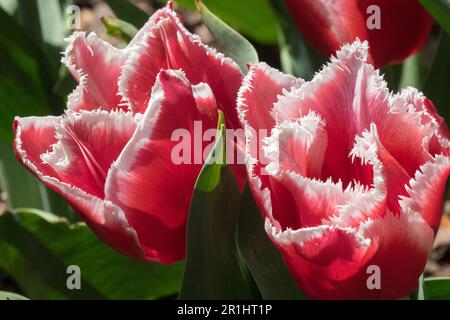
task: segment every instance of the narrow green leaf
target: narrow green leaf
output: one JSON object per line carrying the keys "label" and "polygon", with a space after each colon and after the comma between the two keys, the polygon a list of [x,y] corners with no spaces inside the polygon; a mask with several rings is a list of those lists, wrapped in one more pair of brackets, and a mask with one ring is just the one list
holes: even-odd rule
{"label": "narrow green leaf", "polygon": [[16,13],[18,5],[17,0],[3,0],[1,1],[0,2],[0,7],[4,9],[8,14],[12,16]]}
{"label": "narrow green leaf", "polygon": [[395,92],[399,90],[400,84],[402,77],[403,69],[403,65],[399,64],[401,65],[391,65],[385,66],[381,68],[381,73],[382,73],[385,80],[388,84],[389,89]]}
{"label": "narrow green leaf", "polygon": [[46,51],[51,58],[51,60],[56,69],[60,63],[60,55],[64,45],[64,28],[65,30],[63,12],[59,0],[37,0],[38,16],[40,23],[42,36]]}
{"label": "narrow green leaf", "polygon": [[263,299],[306,299],[306,296],[300,291],[286,267],[279,252],[275,248],[264,230],[264,221],[258,209],[248,186],[244,190],[243,196],[238,218],[238,244],[240,252],[250,271],[261,293]]}
{"label": "narrow green leaf", "polygon": [[222,167],[226,165],[226,156],[224,143],[225,139],[224,135],[225,133],[225,122],[223,113],[220,111],[219,113],[218,126],[217,130],[218,134],[218,139],[201,172],[196,182],[195,189],[206,192],[212,192],[219,185],[221,177],[221,173]]}
{"label": "narrow green leaf", "polygon": [[439,112],[447,121],[448,124],[450,120],[450,90],[447,89],[450,82],[450,37],[443,33],[440,40],[439,47],[437,52],[430,72],[425,84],[423,91],[426,96],[433,101]]}
{"label": "narrow green leaf", "polygon": [[[33,299],[47,299],[52,298],[67,299],[151,299],[174,295],[179,291],[183,264],[176,264],[169,266],[165,266],[155,263],[150,264],[130,259],[113,251],[94,236],[84,223],[69,224],[67,220],[46,212],[32,209],[23,209],[12,212],[8,212],[0,216],[0,267],[14,278],[26,295]],[[67,267],[73,265],[79,266],[81,273],[81,290],[68,290],[67,285]]]}
{"label": "narrow green leaf", "polygon": [[282,1],[272,0],[270,2],[276,13],[278,20],[278,41],[280,52],[280,60],[283,72],[297,76],[307,80],[311,80],[316,70],[318,71],[324,60],[323,57],[319,54],[304,40],[290,14]]}
{"label": "narrow green leaf", "polygon": [[59,113],[63,107],[62,101],[53,93],[52,88],[56,80],[56,72],[47,56],[43,51],[7,13],[0,9],[0,54],[2,58],[0,62],[0,111],[1,115],[0,120],[0,161],[3,167],[3,174],[0,178],[4,188],[3,191],[8,191],[9,203],[11,207],[27,206],[56,211],[62,214],[69,211],[68,207],[60,197],[49,191],[21,166],[13,154],[12,141],[13,135],[12,124],[15,116],[46,115],[53,113]]}
{"label": "narrow green leaf", "polygon": [[6,192],[8,207],[12,208],[20,206],[23,206],[39,208],[44,208],[44,204],[42,198],[41,191],[43,187],[39,181],[21,165],[14,155],[12,146],[10,143],[0,142],[0,183],[2,191]]}
{"label": "narrow green leaf", "polygon": [[428,299],[428,295],[426,286],[424,282],[424,277],[422,273],[418,281],[418,286],[416,290],[412,293],[410,295],[410,300],[426,300]]}
{"label": "narrow green leaf", "polygon": [[244,74],[246,74],[248,70],[247,64],[252,63],[258,63],[258,55],[255,49],[251,43],[236,31],[227,25],[210,11],[208,9],[200,0],[196,0],[197,8],[201,15],[202,15],[203,21],[214,37],[215,43],[219,50],[232,59],[238,64]]}
{"label": "narrow green leaf", "polygon": [[[206,6],[226,23],[253,40],[259,43],[269,45],[276,44],[277,40],[276,23],[276,18],[268,0],[250,0],[240,1],[238,6],[235,1],[225,0],[203,0]],[[175,0],[176,4],[184,8],[193,9],[195,8],[193,0]]]}
{"label": "narrow green leaf", "polygon": [[426,278],[424,282],[428,296],[428,299],[433,300],[449,300],[450,298],[450,277],[437,277],[435,278]]}
{"label": "narrow green leaf", "polygon": [[18,8],[19,20],[21,25],[29,37],[35,41],[39,46],[43,46],[43,39],[40,21],[39,17],[37,0],[18,0]]}
{"label": "narrow green leaf", "polygon": [[58,78],[52,89],[53,93],[61,97],[64,97],[65,100],[67,100],[68,95],[72,92],[77,85],[77,83],[74,79],[65,65],[61,65],[58,72]]}
{"label": "narrow green leaf", "polygon": [[14,293],[10,292],[0,291],[0,300],[28,300],[27,298],[21,295]]}
{"label": "narrow green leaf", "polygon": [[420,2],[427,10],[438,22],[446,32],[450,34],[450,0],[419,0]]}
{"label": "narrow green leaf", "polygon": [[410,57],[402,63],[402,68],[401,77],[399,83],[399,89],[405,88],[409,86],[414,87],[420,89],[424,86],[424,80],[426,73],[423,63],[423,57],[421,52]]}
{"label": "narrow green leaf", "polygon": [[124,42],[129,43],[134,36],[135,36],[138,31],[138,29],[131,24],[116,18],[112,18],[102,17],[101,20],[106,29],[107,34],[118,38],[124,41]]}
{"label": "narrow green leaf", "polygon": [[198,178],[191,204],[187,227],[187,256],[182,288],[179,299],[247,299],[254,298],[251,282],[248,278],[248,274],[239,257],[236,244],[236,222],[240,199],[240,193],[230,169],[222,163],[215,164],[212,160],[217,159],[223,160],[222,156],[225,152],[225,127],[221,118],[215,146],[201,172]]}
{"label": "narrow green leaf", "polygon": [[0,182],[1,190],[6,193],[6,199],[9,208],[27,207],[31,207],[55,212],[59,215],[67,218],[71,221],[75,221],[79,220],[67,203],[61,196],[48,188],[29,172],[16,158],[14,154],[12,144],[0,141]]}
{"label": "narrow green leaf", "polygon": [[62,101],[52,93],[52,89],[56,80],[56,71],[48,57],[42,50],[24,31],[7,13],[0,9],[0,60],[0,112],[2,115],[0,118],[0,140],[9,142],[12,141],[12,132],[11,128],[14,116],[45,115],[52,113],[60,113],[64,105]]}
{"label": "narrow green leaf", "polygon": [[145,24],[149,18],[149,15],[133,4],[129,1],[119,0],[104,0],[110,7],[118,18],[129,23],[133,25],[137,28],[141,28]]}

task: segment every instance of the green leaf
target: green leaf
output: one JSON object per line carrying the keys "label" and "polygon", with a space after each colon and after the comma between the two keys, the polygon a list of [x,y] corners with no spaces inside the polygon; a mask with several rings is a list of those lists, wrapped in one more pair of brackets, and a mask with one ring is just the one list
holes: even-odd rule
{"label": "green leaf", "polygon": [[146,23],[149,18],[149,15],[129,1],[119,0],[105,0],[105,1],[113,11],[118,18],[131,24],[138,28],[140,28]]}
{"label": "green leaf", "polygon": [[65,29],[63,13],[59,0],[37,0],[38,13],[37,12],[40,23],[42,36],[46,51],[50,57],[55,69],[59,68],[61,52],[64,46],[64,29]]}
{"label": "green leaf", "polygon": [[65,100],[67,100],[68,95],[72,92],[77,85],[77,83],[74,79],[65,65],[61,65],[58,72],[58,78],[52,89],[53,92],[57,95],[61,97],[64,97]]}
{"label": "green leaf", "polygon": [[[254,297],[248,272],[243,265],[237,250],[236,239],[236,222],[240,199],[240,193],[230,169],[222,163],[225,153],[225,126],[223,122],[223,117],[220,116],[218,133],[216,139],[216,143],[198,178],[191,204],[187,227],[187,254],[185,271],[179,299],[249,299]],[[214,163],[214,159],[219,159],[218,163]]]}
{"label": "green leaf", "polygon": [[0,300],[27,300],[29,299],[25,297],[15,293],[10,292],[0,291]]}
{"label": "green leaf", "polygon": [[[8,212],[0,217],[0,268],[12,276],[27,296],[33,299],[151,299],[175,295],[179,290],[183,265],[179,263],[169,266],[165,266],[155,263],[150,264],[130,259],[115,252],[100,241],[83,223],[69,224],[67,220],[46,212],[32,209],[23,209],[12,212]],[[76,265],[80,267],[81,273],[81,290],[69,290],[66,285],[68,275],[66,268],[71,265]]]}
{"label": "green leaf", "polygon": [[42,200],[41,191],[43,187],[39,181],[21,165],[14,155],[12,145],[9,143],[0,142],[0,180],[1,190],[6,192],[8,206],[11,207],[25,206],[29,207],[44,208],[44,204]]}
{"label": "green leaf", "polygon": [[423,56],[421,52],[410,57],[402,63],[402,68],[401,75],[398,89],[405,88],[409,86],[414,87],[420,89],[423,87],[425,75],[426,75],[427,71],[424,66],[423,61]]}
{"label": "green leaf", "polygon": [[2,115],[0,118],[0,141],[4,141],[8,142],[12,141],[12,130],[11,128],[14,116],[43,115],[60,112],[63,105],[62,101],[55,96],[52,91],[53,86],[56,80],[56,72],[48,58],[39,46],[34,43],[25,33],[12,17],[0,9],[0,60],[0,112]]}
{"label": "green leaf", "polygon": [[12,144],[0,141],[0,184],[1,190],[5,192],[7,197],[7,203],[9,208],[27,207],[31,207],[45,210],[55,212],[59,215],[67,218],[71,221],[75,221],[79,220],[67,203],[61,196],[48,188],[29,172],[15,157]]}
{"label": "green leaf", "polygon": [[264,221],[258,209],[247,184],[244,190],[242,201],[238,218],[238,244],[240,252],[250,271],[261,293],[263,299],[306,299],[306,297],[298,288],[286,267],[279,252],[275,248],[264,230]]}
{"label": "green leaf", "polygon": [[270,0],[274,10],[277,14],[278,20],[277,31],[278,29],[278,41],[280,52],[280,61],[283,72],[297,76],[310,81],[313,77],[315,72],[320,68],[324,61],[324,58],[313,49],[303,38],[283,2],[276,0]]}
{"label": "green leaf", "polygon": [[37,0],[38,7],[40,24],[41,22],[43,40],[48,44],[57,47],[62,47],[64,44],[64,23],[63,10],[61,7],[59,0]]}
{"label": "green leaf", "polygon": [[196,1],[198,11],[199,11],[202,16],[204,22],[214,37],[215,43],[219,50],[232,59],[239,65],[243,73],[246,74],[248,70],[247,64],[251,63],[258,63],[258,55],[255,49],[251,43],[236,31],[234,30],[222,21],[210,11],[208,9],[200,0]]}
{"label": "green leaf", "polygon": [[38,7],[37,0],[18,0],[18,12],[20,24],[23,28],[28,36],[40,46],[43,44],[43,39],[40,21],[38,11]]}
{"label": "green leaf", "polygon": [[0,62],[0,114],[0,161],[4,171],[0,178],[0,182],[8,193],[10,207],[29,206],[49,210],[54,210],[63,214],[68,213],[69,209],[65,202],[59,197],[42,185],[20,165],[13,155],[12,141],[13,135],[12,124],[15,116],[47,115],[51,113],[59,113],[63,107],[62,101],[53,92],[53,87],[56,80],[56,70],[42,48],[26,35],[25,31],[12,18],[0,8],[0,54],[2,58]]}
{"label": "green leaf", "polygon": [[450,0],[419,0],[420,2],[427,10],[438,22],[446,32],[450,34]]}
{"label": "green leaf", "polygon": [[433,101],[439,112],[447,121],[448,124],[450,120],[450,90],[448,90],[448,85],[450,82],[450,37],[445,34],[441,34],[441,37],[438,50],[434,59],[432,67],[425,84],[423,91],[426,96]]}
{"label": "green leaf", "polygon": [[17,0],[4,0],[0,1],[0,7],[7,12],[11,16],[15,14],[18,6]]}
{"label": "green leaf", "polygon": [[[222,19],[226,23],[257,42],[264,44],[275,44],[277,41],[276,18],[269,4],[269,0],[249,0],[241,1],[237,4],[235,1],[225,0],[203,0],[210,10]],[[185,8],[194,9],[194,0],[175,0],[176,4]]]}
{"label": "green leaf", "polygon": [[424,282],[424,277],[422,273],[418,281],[418,286],[416,290],[412,293],[410,295],[410,300],[426,300],[428,299],[428,295],[427,288]]}
{"label": "green leaf", "polygon": [[131,39],[135,36],[138,31],[138,29],[131,24],[116,18],[110,18],[102,17],[101,20],[106,29],[107,34],[118,38],[128,43],[132,40]]}
{"label": "green leaf", "polygon": [[428,299],[433,300],[446,300],[450,299],[450,277],[438,277],[434,278],[426,278],[424,282],[426,289],[428,297]]}

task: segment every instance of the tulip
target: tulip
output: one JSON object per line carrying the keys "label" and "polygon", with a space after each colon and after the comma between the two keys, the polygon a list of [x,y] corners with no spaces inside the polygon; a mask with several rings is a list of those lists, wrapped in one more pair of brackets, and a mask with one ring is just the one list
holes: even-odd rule
{"label": "tulip", "polygon": [[[247,138],[246,162],[250,187],[265,220],[265,229],[276,248],[280,251],[288,268],[299,286],[309,297],[322,299],[373,298],[400,298],[406,296],[416,288],[440,221],[446,180],[450,172],[450,149],[449,134],[444,122],[437,114],[432,102],[416,89],[408,87],[397,94],[390,93],[383,78],[368,61],[368,44],[358,40],[352,44],[344,45],[324,68],[309,82],[286,75],[262,63],[252,65],[238,95],[238,108]],[[271,133],[265,138],[256,133],[263,131]]]}
{"label": "tulip", "polygon": [[[16,118],[14,124],[14,148],[19,161],[45,184],[63,196],[89,226],[101,239],[121,253],[150,262],[172,263],[185,258],[186,222],[193,189],[203,163],[175,163],[170,155],[177,142],[172,140],[172,132],[181,128],[193,135],[194,121],[200,121],[204,130],[216,128],[219,109],[224,113],[228,128],[239,126],[235,100],[243,76],[237,64],[201,42],[199,38],[185,29],[170,3],[166,7],[156,12],[125,49],[118,49],[90,34],[78,32],[71,36],[63,61],[80,84],[68,98],[68,109],[63,116]],[[236,169],[237,180],[243,180]],[[207,143],[203,141],[201,146],[205,148]]]}
{"label": "tulip", "polygon": [[286,4],[300,30],[307,40],[318,50],[328,57],[336,51],[342,44],[353,41],[357,38],[368,41],[370,45],[369,52],[374,65],[378,67],[388,64],[400,63],[408,57],[421,49],[426,42],[433,23],[433,19],[417,0],[339,0],[335,1],[315,0],[285,0]]}

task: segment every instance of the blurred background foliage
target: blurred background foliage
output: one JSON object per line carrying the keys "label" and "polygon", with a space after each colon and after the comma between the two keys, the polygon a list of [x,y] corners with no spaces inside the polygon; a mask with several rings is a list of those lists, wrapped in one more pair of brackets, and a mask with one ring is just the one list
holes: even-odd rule
{"label": "blurred background foliage", "polygon": [[[117,46],[124,46],[136,30],[142,26],[154,10],[164,5],[164,0],[0,0],[0,187],[2,198],[0,202],[0,290],[15,291],[33,299],[57,298],[128,299],[145,299],[173,297],[180,291],[184,264],[180,263],[169,267],[156,264],[147,264],[129,259],[114,252],[97,239],[92,233],[76,216],[63,199],[42,185],[18,163],[13,154],[11,125],[15,116],[61,114],[65,108],[66,98],[76,85],[66,69],[60,63],[61,53],[64,49],[64,37],[70,34],[75,4],[80,10],[80,30],[93,31]],[[256,49],[259,59],[288,73],[310,79],[326,59],[313,50],[298,32],[281,0],[204,0],[210,11],[246,37]],[[450,123],[450,40],[448,23],[450,19],[448,0],[420,0],[438,22],[433,30],[428,43],[423,50],[400,65],[385,67],[384,71],[393,91],[411,85],[416,86],[434,101],[440,112]],[[450,275],[450,219],[444,215],[444,226],[438,235],[432,257],[427,267],[427,273],[435,275]],[[199,34],[206,43],[214,46],[216,41],[197,13],[193,0],[176,0],[175,4],[191,31]],[[66,286],[66,268],[73,264],[80,266],[82,273],[82,290],[68,290]],[[255,259],[245,249],[246,239],[241,237],[243,254]],[[439,292],[439,286],[435,281],[431,285]],[[268,292],[266,297],[276,297],[276,293]],[[257,270],[260,265],[256,264],[252,268]]]}

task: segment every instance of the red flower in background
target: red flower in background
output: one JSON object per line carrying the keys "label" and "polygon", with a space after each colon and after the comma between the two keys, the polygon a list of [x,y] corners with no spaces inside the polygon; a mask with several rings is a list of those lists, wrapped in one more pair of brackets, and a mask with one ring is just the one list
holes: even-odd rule
{"label": "red flower in background", "polygon": [[[15,136],[14,145],[17,158],[45,184],[63,196],[80,214],[83,219],[101,239],[122,253],[144,260],[170,263],[183,259],[185,255],[186,221],[194,185],[202,164],[175,164],[170,156],[176,142],[170,140],[175,129],[186,129],[193,135],[193,121],[202,121],[203,130],[217,127],[218,109],[223,111],[228,127],[235,128],[239,125],[235,101],[242,77],[239,67],[231,60],[200,42],[199,37],[189,34],[170,5],[156,12],[125,49],[117,49],[92,34],[76,33],[70,37],[63,61],[80,84],[68,98],[68,109],[63,116],[16,118],[14,125]],[[243,179],[237,171],[237,178],[242,183]]]}
{"label": "red flower in background", "polygon": [[[417,0],[338,0],[334,1],[326,0],[285,0],[288,7],[302,33],[313,46],[328,57],[346,43],[352,42],[357,38],[368,41],[370,46],[369,52],[376,68],[388,64],[399,63],[422,48],[428,38],[429,33],[433,24],[433,19]],[[374,28],[370,29],[366,26],[368,18],[375,13],[369,6],[378,6],[380,15],[380,29]],[[372,25],[373,20],[368,23]]]}
{"label": "red flower in background", "polygon": [[[401,298],[414,290],[425,263],[440,221],[445,184],[450,171],[450,146],[448,130],[429,100],[413,88],[404,89],[400,94],[392,95],[377,70],[367,62],[368,50],[367,43],[357,42],[343,47],[311,82],[305,82],[270,68],[263,63],[252,66],[239,93],[238,106],[247,137],[247,166],[250,186],[260,209],[266,219],[266,231],[282,255],[297,283],[311,298]],[[372,290],[366,285],[371,265],[380,267],[380,290]],[[263,139],[254,133],[264,129],[271,134]],[[262,147],[260,151],[250,148],[258,145],[258,138]]]}

